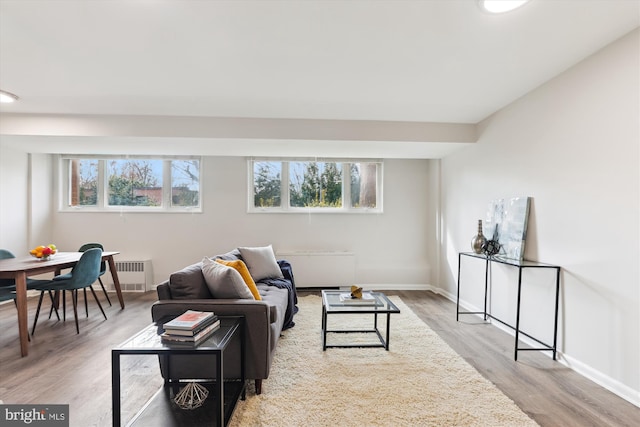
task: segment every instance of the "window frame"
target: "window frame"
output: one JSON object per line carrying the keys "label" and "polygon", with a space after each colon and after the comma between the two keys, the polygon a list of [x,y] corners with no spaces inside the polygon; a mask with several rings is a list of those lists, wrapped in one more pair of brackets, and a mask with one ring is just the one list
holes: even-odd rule
{"label": "window frame", "polygon": [[[302,213],[347,214],[383,214],[383,184],[384,162],[380,159],[346,159],[324,158],[279,158],[260,157],[247,159],[248,182],[247,189],[247,213]],[[342,174],[342,207],[296,207],[290,206],[290,187],[289,164],[293,162],[314,162],[337,163],[341,164]],[[281,207],[256,207],[254,203],[254,166],[255,162],[281,162],[280,193]],[[377,163],[376,174],[376,207],[351,207],[351,167],[352,163]]]}
{"label": "window frame", "polygon": [[[58,177],[59,187],[58,195],[60,212],[118,212],[169,213],[203,213],[203,160],[201,156],[184,156],[130,155],[126,156],[104,155],[82,155],[60,154],[57,161],[59,172]],[[107,162],[111,160],[159,160],[163,161],[162,174],[162,204],[158,206],[144,206],[108,205],[108,181]],[[198,160],[199,164],[198,201],[198,206],[172,206],[172,178],[171,161]],[[70,160],[98,160],[96,205],[71,205],[71,185]]]}

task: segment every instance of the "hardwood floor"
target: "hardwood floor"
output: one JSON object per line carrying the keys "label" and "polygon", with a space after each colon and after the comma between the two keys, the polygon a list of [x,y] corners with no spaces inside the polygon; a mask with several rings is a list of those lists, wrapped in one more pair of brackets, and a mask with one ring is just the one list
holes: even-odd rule
{"label": "hardwood floor", "polygon": [[[80,316],[80,334],[76,335],[72,312],[65,323],[47,319],[48,305],[44,306],[35,336],[31,340],[29,357],[20,358],[15,308],[12,303],[0,305],[0,399],[7,403],[70,404],[70,426],[111,426],[111,372],[110,349],[152,321],[149,306],[156,300],[156,293],[125,293],[126,309],[106,306],[108,320],[104,320],[96,305],[89,300],[89,318],[84,317],[83,307]],[[443,297],[428,291],[391,291],[388,295],[399,295],[409,307],[456,351],[542,426],[640,426],[640,409],[538,352],[522,352],[517,363],[513,361],[513,337],[496,328],[470,319],[455,322],[455,305]],[[161,384],[157,360],[152,356],[125,356],[122,360],[123,390],[123,420],[130,419]],[[30,321],[33,321],[37,298],[29,298]],[[300,290],[300,295],[320,292]],[[263,385],[268,388],[269,379]]]}

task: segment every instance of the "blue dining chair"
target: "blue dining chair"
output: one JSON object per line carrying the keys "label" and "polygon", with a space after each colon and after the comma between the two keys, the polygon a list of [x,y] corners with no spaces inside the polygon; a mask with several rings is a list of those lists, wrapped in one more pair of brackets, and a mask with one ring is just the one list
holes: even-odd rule
{"label": "blue dining chair", "polygon": [[[100,277],[105,274],[106,270],[106,261],[101,261],[100,267],[100,271],[99,275],[98,280],[109,305],[112,306],[109,296],[105,287]],[[98,248],[104,251],[103,245],[99,243],[86,243],[79,248],[79,252],[84,252],[88,249],[94,248]]]}
{"label": "blue dining chair", "polygon": [[[13,300],[17,308],[16,300],[17,296],[15,283],[14,279],[0,279],[0,302],[3,302]],[[36,280],[27,278],[27,289],[34,289],[43,284],[48,283],[48,280]],[[16,258],[14,254],[8,250],[4,249],[0,249],[0,259],[9,259]],[[59,320],[59,317],[57,310],[55,310],[57,316]],[[27,337],[30,341],[30,336]],[[52,300],[52,307],[53,305],[53,298]]]}
{"label": "blue dining chair", "polygon": [[[105,274],[106,270],[106,262],[101,260],[100,269],[100,273],[98,279],[104,294],[110,306],[112,306],[109,296],[105,287],[100,277]],[[103,245],[99,243],[86,243],[79,248],[78,252],[84,252],[88,249],[94,248],[98,248],[104,251]],[[70,273],[66,273],[65,275],[61,275],[61,277],[68,278],[70,277]],[[86,290],[85,292],[85,309],[86,307]]]}
{"label": "blue dining chair", "polygon": [[[16,296],[17,298],[16,292],[11,290],[0,287],[0,302],[8,301],[13,300],[16,307],[17,309]],[[30,335],[28,335],[28,338],[30,342]]]}
{"label": "blue dining chair", "polygon": [[[72,298],[76,328],[77,333],[79,334],[79,329],[77,309],[77,294],[80,289],[86,290],[87,286],[90,289],[106,321],[106,315],[94,290],[92,284],[98,279],[100,270],[100,264],[102,256],[102,250],[99,248],[91,248],[84,252],[70,273],[54,277],[54,279],[45,284],[38,286],[37,289],[41,291],[34,322],[32,330],[32,335],[34,335],[45,291],[47,292],[62,291],[70,291],[72,294]],[[66,298],[63,297],[63,320],[66,319]]]}

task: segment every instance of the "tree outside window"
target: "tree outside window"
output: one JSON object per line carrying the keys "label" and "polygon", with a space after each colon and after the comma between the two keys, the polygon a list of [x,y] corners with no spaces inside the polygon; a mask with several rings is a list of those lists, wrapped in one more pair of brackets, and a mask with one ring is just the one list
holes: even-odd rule
{"label": "tree outside window", "polygon": [[356,208],[375,208],[377,205],[377,163],[350,163],[351,187],[351,207]]}
{"label": "tree outside window", "polygon": [[200,200],[199,188],[200,182],[200,160],[173,160],[171,163],[171,206],[190,207],[199,206]]}
{"label": "tree outside window", "polygon": [[253,201],[255,207],[266,208],[281,207],[281,178],[282,166],[281,162],[259,161],[253,162]]}
{"label": "tree outside window", "polygon": [[69,178],[70,184],[70,206],[97,206],[98,184],[98,160],[90,159],[74,159],[70,161],[70,174]]}
{"label": "tree outside window", "polygon": [[291,162],[289,165],[289,195],[291,207],[342,207],[342,165],[334,162]]}
{"label": "tree outside window", "polygon": [[163,193],[162,183],[162,160],[108,160],[108,205],[115,206],[161,206]]}

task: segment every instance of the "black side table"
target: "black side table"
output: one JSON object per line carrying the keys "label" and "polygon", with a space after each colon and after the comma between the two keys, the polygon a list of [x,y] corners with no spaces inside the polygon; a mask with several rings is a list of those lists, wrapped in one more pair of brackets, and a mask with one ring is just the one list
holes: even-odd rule
{"label": "black side table", "polygon": [[[143,355],[156,354],[163,359],[168,370],[171,355],[197,354],[202,355],[211,355],[216,367],[216,379],[202,379],[210,393],[203,406],[194,410],[181,410],[172,401],[172,391],[182,382],[166,381],[164,385],[135,417],[129,425],[173,425],[177,426],[209,424],[224,426],[229,422],[239,398],[245,399],[245,351],[244,316],[220,316],[221,326],[206,340],[197,346],[191,346],[166,344],[161,341],[162,326],[168,319],[150,325],[112,350],[112,418],[114,427],[121,426],[120,365],[120,356],[125,355]],[[241,377],[239,381],[225,381],[223,376],[224,351],[234,339],[241,339]],[[157,424],[155,420],[161,420],[161,424]]]}

